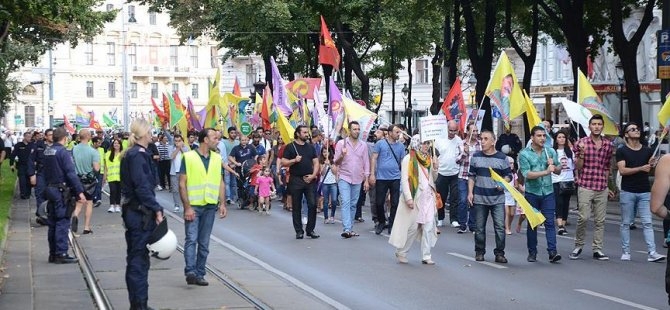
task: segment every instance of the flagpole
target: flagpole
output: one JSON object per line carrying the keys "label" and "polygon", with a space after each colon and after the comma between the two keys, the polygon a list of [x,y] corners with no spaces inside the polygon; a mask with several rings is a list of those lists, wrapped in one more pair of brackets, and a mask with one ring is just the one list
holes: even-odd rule
{"label": "flagpole", "polygon": [[[483,105],[483,101],[485,100],[486,96],[483,96],[477,109],[476,112],[474,120],[475,120],[475,124],[476,124],[478,117],[478,115],[482,105]],[[470,141],[472,136],[472,131],[471,131],[469,136],[467,140],[468,141]],[[467,120],[466,122],[466,129],[467,129],[469,125],[467,124]]]}
{"label": "flagpole", "polygon": [[657,146],[652,154],[652,157],[655,157],[660,148],[662,141],[665,137],[667,135],[668,131],[667,126],[663,131],[661,136],[659,137],[658,141]]}

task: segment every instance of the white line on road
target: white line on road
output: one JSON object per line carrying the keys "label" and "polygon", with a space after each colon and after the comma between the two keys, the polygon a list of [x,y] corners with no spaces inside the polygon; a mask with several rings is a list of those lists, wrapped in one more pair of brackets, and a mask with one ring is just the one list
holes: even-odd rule
{"label": "white line on road", "polygon": [[499,269],[507,269],[508,267],[493,263],[484,261],[480,262],[478,262],[472,257],[464,255],[457,253],[452,252],[448,252],[447,254],[464,259],[478,263],[492,267]]}
{"label": "white line on road", "polygon": [[[247,253],[231,244],[224,241],[213,235],[212,235],[210,239],[225,247],[246,259],[258,265],[268,271],[273,273],[289,282],[326,303],[337,309],[351,309],[346,306],[329,297],[323,293],[286,273]],[[177,216],[172,217],[183,224],[183,219]],[[173,213],[164,209],[164,213],[172,214]]]}
{"label": "white line on road", "polygon": [[584,289],[575,289],[575,291],[592,296],[597,297],[615,302],[621,304],[635,308],[645,310],[656,310],[658,309],[639,304],[629,301],[616,297],[607,295]]}

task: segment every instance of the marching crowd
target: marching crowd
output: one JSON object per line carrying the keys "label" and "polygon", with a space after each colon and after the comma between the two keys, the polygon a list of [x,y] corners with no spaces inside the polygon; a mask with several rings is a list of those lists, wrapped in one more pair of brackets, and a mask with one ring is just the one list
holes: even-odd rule
{"label": "marching crowd", "polygon": [[[398,263],[408,263],[407,255],[415,239],[420,243],[422,264],[432,265],[431,251],[443,226],[452,226],[458,234],[474,233],[474,260],[485,261],[487,220],[490,216],[495,234],[494,262],[505,263],[505,235],[521,232],[525,214],[503,184],[492,179],[492,171],[524,195],[529,204],[543,215],[548,261],[555,263],[563,258],[557,250],[557,236],[570,234],[567,228],[571,197],[576,194],[578,199],[574,247],[568,258],[579,259],[585,247],[587,221],[592,213],[595,226],[592,244],[592,258],[603,261],[610,258],[602,249],[607,201],[618,194],[621,211],[621,261],[631,260],[630,230],[636,228],[634,221],[639,214],[650,263],[663,261],[666,257],[657,253],[650,211],[663,215],[649,203],[654,200],[649,179],[658,163],[657,157],[641,136],[643,128],[633,123],[625,124],[622,130],[623,142],[616,146],[602,134],[603,118],[595,114],[589,122],[590,135],[577,140],[568,130],[551,131],[551,122],[532,128],[526,145],[508,129],[498,137],[470,123],[463,133],[456,122],[449,121],[447,138],[423,142],[418,132],[408,135],[403,125],[380,125],[367,137],[361,137],[361,125],[352,121],[334,142],[316,127],[298,126],[290,143],[286,144],[276,130],[259,128],[249,135],[243,135],[233,126],[224,131],[208,129],[183,135],[169,131],[153,132],[147,122],[135,121],[130,132],[113,134],[84,128],[70,138],[62,128],[24,133],[23,140],[0,152],[0,166],[5,158],[17,172],[21,199],[30,199],[33,186],[38,207],[36,213],[38,223],[49,226],[50,263],[72,263],[78,261],[67,253],[67,230],[77,232],[82,209],[84,218],[82,235],[92,234],[92,209],[101,206],[102,184],[108,184],[110,197],[107,213],[121,212],[127,227],[128,263],[127,280],[131,302],[141,309],[146,303],[146,274],[148,270],[148,255],[145,248],[151,231],[162,222],[162,208],[155,200],[155,191],[171,191],[174,212],[183,212],[185,223],[185,275],[187,284],[208,285],[204,278],[208,244],[215,216],[226,217],[229,204],[271,215],[273,200],[291,213],[296,239],[321,237],[316,231],[317,212],[323,212],[323,224],[334,224],[339,209],[343,239],[358,237],[353,225],[364,222],[362,209],[368,199],[375,233],[388,232]],[[526,227],[528,262],[537,262],[538,249],[537,230],[528,223]],[[74,196],[76,201],[69,209],[66,202]],[[130,287],[138,288],[138,293],[130,293]],[[518,216],[516,229],[512,222]]]}

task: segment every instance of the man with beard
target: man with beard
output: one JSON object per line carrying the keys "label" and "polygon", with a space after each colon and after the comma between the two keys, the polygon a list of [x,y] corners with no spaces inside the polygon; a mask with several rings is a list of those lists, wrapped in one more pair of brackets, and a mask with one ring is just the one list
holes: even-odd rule
{"label": "man with beard", "polygon": [[[314,230],[316,222],[316,210],[315,187],[320,165],[313,146],[307,143],[309,139],[309,132],[307,126],[299,125],[296,129],[294,135],[295,140],[286,146],[281,161],[281,165],[289,168],[290,177],[288,183],[288,191],[292,198],[292,216],[293,226],[296,233],[296,239],[303,239],[305,230],[307,234],[310,238],[315,239],[320,237]],[[308,218],[306,226],[304,231],[301,216],[301,207],[304,195],[308,206]]]}

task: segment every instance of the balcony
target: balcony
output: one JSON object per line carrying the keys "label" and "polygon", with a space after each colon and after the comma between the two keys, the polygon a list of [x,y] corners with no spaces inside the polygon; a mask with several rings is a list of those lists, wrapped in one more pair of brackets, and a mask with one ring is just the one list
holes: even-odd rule
{"label": "balcony", "polygon": [[178,78],[186,78],[192,75],[190,67],[165,66],[149,65],[142,66],[131,66],[129,72],[130,75],[137,77],[154,77],[158,78],[163,77],[167,78],[171,77]]}

